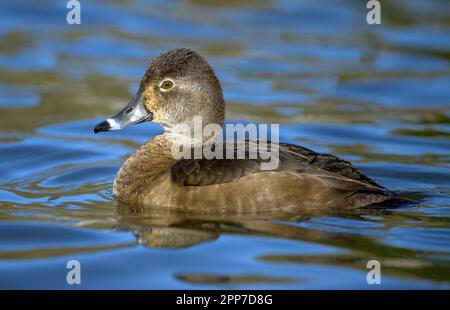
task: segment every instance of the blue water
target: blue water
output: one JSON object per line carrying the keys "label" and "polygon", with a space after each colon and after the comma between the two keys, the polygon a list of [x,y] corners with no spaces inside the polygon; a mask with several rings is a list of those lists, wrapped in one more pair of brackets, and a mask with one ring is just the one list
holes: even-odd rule
{"label": "blue water", "polygon": [[[448,1],[382,1],[382,25],[366,24],[366,1],[206,1],[145,1],[81,0],[82,25],[67,25],[65,2],[53,0],[33,1],[17,0],[0,2],[0,288],[120,289],[223,289],[227,288],[354,289],[448,289],[450,285],[450,47],[450,5]],[[91,129],[103,118],[116,112],[131,98],[151,57],[173,47],[192,47],[208,59],[222,83],[227,104],[227,121],[281,123],[280,140],[334,154],[351,161],[365,173],[387,187],[419,202],[401,208],[360,214],[341,213],[301,214],[290,218],[252,217],[208,217],[115,206],[111,195],[112,181],[123,160],[141,143],[162,131],[156,124],[144,124],[113,133],[94,135]],[[382,285],[368,285],[366,263],[373,259],[381,261]],[[81,263],[81,285],[68,285],[66,263],[74,258]]]}

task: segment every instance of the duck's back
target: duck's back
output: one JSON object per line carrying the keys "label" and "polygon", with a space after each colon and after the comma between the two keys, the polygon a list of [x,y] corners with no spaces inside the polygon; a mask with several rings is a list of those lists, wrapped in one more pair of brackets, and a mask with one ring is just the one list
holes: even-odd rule
{"label": "duck's back", "polygon": [[[393,193],[384,188],[363,174],[348,162],[331,155],[318,153],[296,145],[282,143],[278,145],[278,166],[272,170],[263,170],[261,163],[270,161],[267,156],[259,156],[254,159],[248,159],[250,146],[254,146],[256,142],[245,141],[244,151],[247,159],[202,159],[182,160],[173,166],[171,172],[172,183],[179,187],[182,195],[187,199],[191,198],[195,202],[206,201],[223,205],[237,204],[242,208],[246,203],[256,209],[258,204],[279,205],[295,205],[319,207],[341,207],[358,208],[381,203],[393,197]],[[230,146],[234,151],[234,158],[242,150],[235,144]],[[223,154],[225,158],[227,147],[223,147]],[[263,150],[267,149],[265,144]]]}

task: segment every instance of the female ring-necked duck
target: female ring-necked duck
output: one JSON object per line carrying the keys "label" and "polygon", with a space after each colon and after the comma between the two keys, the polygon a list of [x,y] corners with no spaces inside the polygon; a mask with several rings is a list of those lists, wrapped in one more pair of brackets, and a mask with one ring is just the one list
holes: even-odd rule
{"label": "female ring-necked duck", "polygon": [[[203,126],[213,123],[223,125],[225,104],[220,83],[209,64],[193,50],[186,48],[180,48],[168,51],[154,58],[142,79],[137,94],[125,108],[115,116],[100,123],[95,127],[95,132],[121,129],[128,125],[151,121],[161,124],[164,128],[164,133],[155,137],[144,144],[128,158],[118,172],[113,185],[113,193],[116,199],[129,203],[165,207],[199,208],[210,207],[220,210],[234,209],[239,210],[254,210],[296,208],[358,208],[382,203],[396,196],[363,174],[348,162],[331,155],[318,153],[296,145],[279,143],[279,164],[276,170],[262,170],[260,164],[263,159],[175,159],[171,151],[174,141],[180,138],[180,132],[173,129],[180,124],[187,124],[192,127],[195,116],[202,116]],[[206,142],[201,138],[200,145]]]}

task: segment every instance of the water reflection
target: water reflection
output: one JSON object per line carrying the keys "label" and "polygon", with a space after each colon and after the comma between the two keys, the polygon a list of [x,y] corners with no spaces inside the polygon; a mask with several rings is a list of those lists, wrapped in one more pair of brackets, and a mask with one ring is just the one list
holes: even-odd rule
{"label": "water reflection", "polygon": [[[333,214],[321,211],[313,212],[295,212],[282,214],[278,212],[252,213],[236,215],[224,213],[218,214],[216,210],[202,210],[202,212],[188,212],[180,210],[130,206],[116,201],[116,211],[119,226],[125,227],[134,234],[138,243],[150,248],[185,248],[215,241],[223,235],[254,236],[284,239],[335,247],[342,250],[339,254],[311,255],[281,255],[277,253],[266,253],[256,258],[262,262],[322,265],[359,269],[363,268],[369,259],[377,259],[383,262],[383,271],[387,275],[416,278],[422,276],[439,281],[446,280],[446,262],[432,264],[414,257],[414,251],[381,243],[375,238],[394,227],[404,219],[395,215],[392,210],[383,208],[352,211],[343,211]],[[178,277],[184,281],[198,283],[214,283],[244,281],[227,277],[199,274],[189,274]],[[294,279],[265,279],[269,282],[292,281]],[[379,223],[375,219],[388,218],[389,222]],[[327,222],[333,226],[326,228],[321,226]],[[449,232],[445,231],[437,232],[437,236]],[[364,234],[359,230],[365,228]]]}

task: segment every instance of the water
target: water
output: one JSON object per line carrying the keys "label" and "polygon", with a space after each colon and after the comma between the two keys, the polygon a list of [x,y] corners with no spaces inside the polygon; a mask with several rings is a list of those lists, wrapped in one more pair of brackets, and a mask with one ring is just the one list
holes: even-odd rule
{"label": "water", "polygon": [[[365,289],[388,288],[450,288],[450,282],[450,110],[450,7],[448,1],[382,1],[382,26],[368,26],[365,21],[365,1],[217,1],[152,1],[82,0],[82,25],[67,26],[65,1],[20,1],[0,2],[0,288],[187,288],[191,289],[254,288],[352,288]],[[222,82],[227,102],[227,120],[281,123],[281,141],[304,145],[317,151],[332,153],[349,160],[385,186],[420,202],[403,208],[363,214],[300,214],[288,217],[267,215],[215,217],[195,214],[165,213],[160,210],[115,207],[111,195],[112,179],[125,158],[140,144],[162,131],[156,124],[144,124],[118,132],[94,135],[92,129],[99,120],[117,111],[131,98],[150,58],[169,48],[191,46],[208,58]],[[66,285],[66,263],[72,259],[80,260],[82,270],[82,285],[77,287]],[[379,260],[382,267],[382,286],[368,286],[366,262],[373,259]]]}

